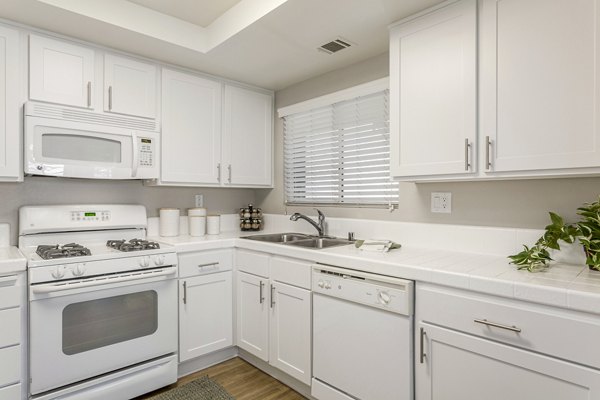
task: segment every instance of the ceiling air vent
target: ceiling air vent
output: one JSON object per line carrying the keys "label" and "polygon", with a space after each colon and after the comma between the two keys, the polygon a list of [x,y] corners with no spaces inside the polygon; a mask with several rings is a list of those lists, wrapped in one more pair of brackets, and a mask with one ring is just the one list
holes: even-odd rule
{"label": "ceiling air vent", "polygon": [[317,49],[328,54],[332,54],[349,47],[351,47],[352,44],[348,41],[344,39],[340,38],[336,39],[321,46]]}

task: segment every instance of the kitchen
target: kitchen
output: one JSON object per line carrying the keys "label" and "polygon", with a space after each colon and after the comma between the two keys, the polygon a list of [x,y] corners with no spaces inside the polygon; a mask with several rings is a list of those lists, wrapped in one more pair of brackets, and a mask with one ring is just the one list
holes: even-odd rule
{"label": "kitchen", "polygon": [[[600,398],[600,354],[591,343],[599,329],[600,272],[590,269],[580,245],[562,245],[548,268],[536,263],[536,273],[518,269],[507,257],[533,245],[544,232],[550,210],[570,222],[581,219],[576,208],[598,200],[600,153],[597,121],[597,6],[595,0],[326,1],[130,1],[2,0],[0,11],[2,120],[0,170],[0,322],[0,399],[127,399],[202,377],[225,362],[247,362],[256,382],[267,385],[263,372],[295,398],[336,399],[410,399]],[[73,245],[66,252],[85,252],[70,259],[43,259],[36,247],[75,242],[89,247],[91,255]],[[241,232],[238,211],[250,204],[262,210],[261,232]],[[203,220],[207,232],[208,216],[186,217],[196,207],[220,215],[217,233],[191,236],[192,225]],[[269,398],[267,386],[254,392],[241,383],[224,389],[236,398]],[[176,230],[165,234],[159,209],[180,209]],[[402,245],[385,253],[368,244],[372,238]],[[330,168],[310,183],[308,171],[325,160]],[[120,315],[116,298],[138,311]],[[352,234],[367,243],[361,249],[345,240]],[[134,252],[119,249],[133,239]]]}

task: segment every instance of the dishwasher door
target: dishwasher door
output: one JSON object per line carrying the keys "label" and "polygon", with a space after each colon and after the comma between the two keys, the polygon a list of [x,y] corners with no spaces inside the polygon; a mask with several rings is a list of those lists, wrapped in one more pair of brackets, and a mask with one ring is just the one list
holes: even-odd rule
{"label": "dishwasher door", "polygon": [[331,395],[320,395],[318,399],[343,398],[332,394],[339,391],[361,400],[408,400],[413,398],[413,377],[412,373],[413,347],[413,317],[325,295],[313,293],[313,374],[314,378],[336,389],[331,391]]}

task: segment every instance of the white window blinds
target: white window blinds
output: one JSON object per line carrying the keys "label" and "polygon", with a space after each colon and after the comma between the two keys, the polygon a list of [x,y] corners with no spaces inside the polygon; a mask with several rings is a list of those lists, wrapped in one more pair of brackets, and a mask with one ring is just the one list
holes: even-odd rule
{"label": "white window blinds", "polygon": [[384,90],[289,115],[284,116],[284,158],[286,203],[291,204],[337,204],[360,205],[389,205],[398,203],[398,184],[390,180],[390,168],[388,90]]}

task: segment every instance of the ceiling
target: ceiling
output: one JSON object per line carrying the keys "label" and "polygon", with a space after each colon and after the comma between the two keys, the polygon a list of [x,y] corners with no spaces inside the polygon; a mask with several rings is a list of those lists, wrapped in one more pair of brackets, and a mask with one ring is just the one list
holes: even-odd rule
{"label": "ceiling", "polygon": [[[310,78],[385,53],[388,47],[387,25],[443,1],[438,0],[180,0],[1,0],[0,17],[105,46],[273,90],[278,90]],[[317,51],[317,47],[338,37],[352,41],[353,46],[332,55]]]}

